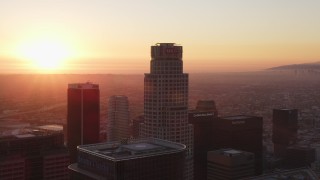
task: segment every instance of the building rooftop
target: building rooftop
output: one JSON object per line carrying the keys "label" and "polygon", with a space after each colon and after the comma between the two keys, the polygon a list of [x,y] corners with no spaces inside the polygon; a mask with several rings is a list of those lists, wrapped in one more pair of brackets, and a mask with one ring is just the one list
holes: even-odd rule
{"label": "building rooftop", "polygon": [[148,151],[161,150],[165,149],[164,147],[149,143],[142,143],[144,142],[140,143],[124,145],[121,147],[124,149],[126,149],[133,152],[139,152]]}
{"label": "building rooftop", "polygon": [[184,151],[187,147],[185,145],[173,142],[152,138],[144,138],[146,139],[131,140],[127,142],[123,143],[119,142],[112,142],[84,145],[78,146],[78,151],[83,152],[101,157],[107,159],[114,161],[118,161],[128,159],[135,159],[133,158],[152,156],[162,154],[166,154],[176,152]]}
{"label": "building rooftop", "polygon": [[228,157],[241,156],[254,156],[254,154],[250,152],[243,151],[229,148],[225,149],[221,149],[213,151],[209,151],[208,153],[208,157],[212,155],[224,156]]}
{"label": "building rooftop", "polygon": [[22,134],[20,135],[15,135],[15,137],[20,138],[26,138],[31,137],[35,137],[35,135],[33,134]]}
{"label": "building rooftop", "polygon": [[98,84],[94,84],[90,82],[85,82],[87,83],[76,83],[68,84],[68,88],[71,89],[99,89],[99,85]]}
{"label": "building rooftop", "polygon": [[208,151],[207,154],[207,161],[209,162],[213,162],[217,164],[233,167],[234,166],[241,166],[244,164],[251,164],[253,170],[254,168],[254,155],[253,153],[239,150],[232,149],[228,148],[229,149],[221,149],[213,151]]}
{"label": "building rooftop", "polygon": [[0,141],[10,139],[17,139],[34,137],[41,136],[49,135],[63,132],[63,127],[60,125],[45,125],[43,126],[32,126],[20,128],[10,129],[12,128],[2,129],[2,131],[0,133]]}
{"label": "building rooftop", "polygon": [[173,43],[159,43],[155,44],[155,46],[174,46],[177,44]]}
{"label": "building rooftop", "polygon": [[238,120],[252,118],[255,116],[240,115],[235,115],[237,116],[232,116],[222,117],[222,119],[229,120]]}
{"label": "building rooftop", "polygon": [[241,154],[242,152],[238,150],[231,149],[229,150],[225,150],[224,153],[227,154],[233,154],[231,155]]}
{"label": "building rooftop", "polygon": [[281,108],[277,109],[272,109],[275,111],[297,111],[297,109]]}
{"label": "building rooftop", "polygon": [[52,124],[54,125],[48,125],[38,126],[39,129],[47,130],[56,131],[63,131],[63,126],[62,125],[58,125]]}

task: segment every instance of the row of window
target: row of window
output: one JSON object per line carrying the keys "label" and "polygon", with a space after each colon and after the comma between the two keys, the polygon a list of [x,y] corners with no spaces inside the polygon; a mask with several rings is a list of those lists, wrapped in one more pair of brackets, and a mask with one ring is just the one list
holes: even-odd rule
{"label": "row of window", "polygon": [[181,76],[183,77],[169,78],[162,77],[152,78],[146,78],[144,82],[147,83],[154,83],[152,84],[159,83],[165,83],[163,82],[170,83],[168,82],[174,83],[178,83],[183,82],[188,83],[188,78],[186,77]]}
{"label": "row of window", "polygon": [[156,94],[154,93],[145,93],[144,95],[144,99],[156,99],[160,100],[165,99],[173,99],[186,98],[185,100],[187,101],[188,97],[188,93],[186,92],[181,92],[175,93],[177,92],[172,92],[168,91],[170,92],[164,91],[166,92],[161,92],[160,94],[160,92]]}
{"label": "row of window", "polygon": [[186,111],[181,111],[179,112],[173,111],[173,113],[170,113],[170,111],[145,111],[145,118],[148,119],[150,117],[154,118],[152,117],[154,116],[158,117],[162,119],[165,117],[167,119],[188,119],[188,112]]}
{"label": "row of window", "polygon": [[148,81],[152,80],[156,80],[160,79],[167,80],[171,78],[171,79],[182,80],[187,80],[188,78],[188,74],[146,74],[145,78],[145,82]]}
{"label": "row of window", "polygon": [[154,102],[169,102],[174,101],[172,102],[182,101],[186,103],[188,100],[188,96],[184,95],[170,94],[165,94],[160,98],[156,97],[151,95],[150,96],[146,95],[144,98],[145,103],[149,101]]}
{"label": "row of window", "polygon": [[187,119],[187,117],[185,116],[158,116],[146,115],[145,118],[146,120],[150,120],[154,122],[161,121],[161,122],[164,121],[168,123],[169,124],[180,123],[182,121]]}
{"label": "row of window", "polygon": [[187,105],[186,101],[184,99],[180,98],[180,99],[173,100],[171,99],[159,100],[147,99],[143,102],[147,105],[144,106],[153,106],[151,105],[157,106],[161,105],[162,106],[182,106]]}
{"label": "row of window", "polygon": [[144,93],[148,93],[148,91],[155,92],[163,91],[167,90],[174,91],[181,91],[183,92],[188,91],[188,87],[187,84],[181,84],[183,83],[177,84],[172,84],[174,85],[170,84],[166,83],[167,84],[162,84],[146,85],[144,88]]}
{"label": "row of window", "polygon": [[[161,103],[155,103],[146,101],[144,102],[145,104],[145,109],[155,111],[160,111],[171,112],[169,111],[176,112],[184,112],[181,110],[187,110],[187,108],[186,108],[188,104],[187,102],[173,103],[166,103],[166,104],[159,102]],[[179,108],[179,109],[173,107],[186,107],[182,109]]]}
{"label": "row of window", "polygon": [[144,114],[151,115],[158,115],[156,114],[161,115],[166,115],[171,117],[172,116],[178,116],[182,117],[180,116],[188,117],[187,112],[178,112],[162,111],[148,111]]}
{"label": "row of window", "polygon": [[[166,131],[179,132],[185,132],[186,130],[186,124],[181,123],[177,122],[179,123],[169,123],[171,124],[167,123],[168,124],[164,123],[156,123],[158,122],[152,123],[153,122],[149,123],[148,122],[148,126],[149,126],[151,130],[155,131],[162,130],[158,128],[166,128],[165,132]],[[188,133],[187,131],[186,133]]]}
{"label": "row of window", "polygon": [[171,66],[178,65],[182,67],[182,61],[173,61],[169,60],[171,61],[167,60],[169,61],[152,61],[151,64],[153,66]]}

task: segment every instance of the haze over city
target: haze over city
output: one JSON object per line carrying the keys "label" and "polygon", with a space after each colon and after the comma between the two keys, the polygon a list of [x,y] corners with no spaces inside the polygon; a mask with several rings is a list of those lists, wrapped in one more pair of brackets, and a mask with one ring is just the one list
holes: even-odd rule
{"label": "haze over city", "polygon": [[0,6],[0,179],[58,179],[165,180],[191,180],[240,179],[265,180],[269,179],[316,180],[320,177],[320,29],[320,0],[264,0],[211,0],[169,0],[153,1],[141,0],[131,1],[117,0],[2,0]]}
{"label": "haze over city", "polygon": [[320,38],[319,34],[320,28],[320,4],[319,0],[292,1],[286,0],[278,1],[274,0],[262,1],[249,0],[203,1],[183,1],[175,0],[151,1],[143,0],[133,1],[71,0],[67,1],[59,0],[31,0],[25,1],[11,0],[0,2],[0,61],[2,73],[112,73],[120,74],[125,73],[141,73],[148,72],[149,46],[159,42],[175,42],[184,46],[184,54],[185,70],[191,73],[212,72],[256,71],[287,64],[305,63],[319,61],[320,57]]}

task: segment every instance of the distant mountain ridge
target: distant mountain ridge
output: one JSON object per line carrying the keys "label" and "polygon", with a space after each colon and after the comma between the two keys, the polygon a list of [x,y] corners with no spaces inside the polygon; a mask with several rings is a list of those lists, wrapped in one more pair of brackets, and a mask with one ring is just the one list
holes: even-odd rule
{"label": "distant mountain ridge", "polygon": [[320,61],[316,62],[310,63],[297,64],[294,64],[279,66],[266,69],[267,70],[319,70],[320,72]]}

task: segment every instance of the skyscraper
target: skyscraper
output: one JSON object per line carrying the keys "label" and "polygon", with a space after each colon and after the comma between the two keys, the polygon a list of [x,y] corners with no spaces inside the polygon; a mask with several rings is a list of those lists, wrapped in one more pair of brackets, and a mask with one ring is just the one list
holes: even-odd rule
{"label": "skyscraper", "polygon": [[198,180],[206,179],[207,171],[207,152],[214,150],[212,141],[214,121],[218,120],[218,113],[214,101],[210,100],[199,100],[195,110],[189,110],[189,116],[188,120],[190,124],[193,124],[194,130],[194,179]]}
{"label": "skyscraper", "polygon": [[274,144],[274,154],[279,157],[284,157],[286,152],[286,148],[290,145],[294,144],[297,138],[298,122],[298,110],[296,109],[274,109],[273,112],[273,133],[272,140]]}
{"label": "skyscraper", "polygon": [[68,89],[68,96],[67,100],[68,104],[67,120],[67,143],[70,153],[71,158],[71,162],[75,162],[77,157],[77,146],[85,144],[98,143],[99,141],[100,105],[99,89],[99,85],[90,83],[78,83],[76,84],[69,84]]}
{"label": "skyscraper", "polygon": [[187,151],[185,167],[185,179],[193,179],[193,126],[188,123],[188,74],[183,73],[182,46],[175,45],[174,43],[160,43],[151,47],[151,68],[150,73],[145,73],[144,84],[144,114],[145,122],[141,128],[141,135],[144,137],[154,137],[184,144],[187,146]]}
{"label": "skyscraper", "polygon": [[124,138],[129,138],[130,134],[129,128],[130,122],[129,115],[129,111],[128,98],[125,96],[111,96],[109,99],[108,103],[107,124],[107,140],[110,141],[118,141]]}
{"label": "skyscraper", "polygon": [[263,163],[263,144],[262,134],[263,122],[262,117],[250,116],[240,115],[235,116],[231,116],[219,118],[219,120],[214,122],[214,135],[213,137],[215,149],[224,148],[232,148],[240,150],[254,153],[255,157],[255,175],[260,175],[263,171],[262,167]]}

